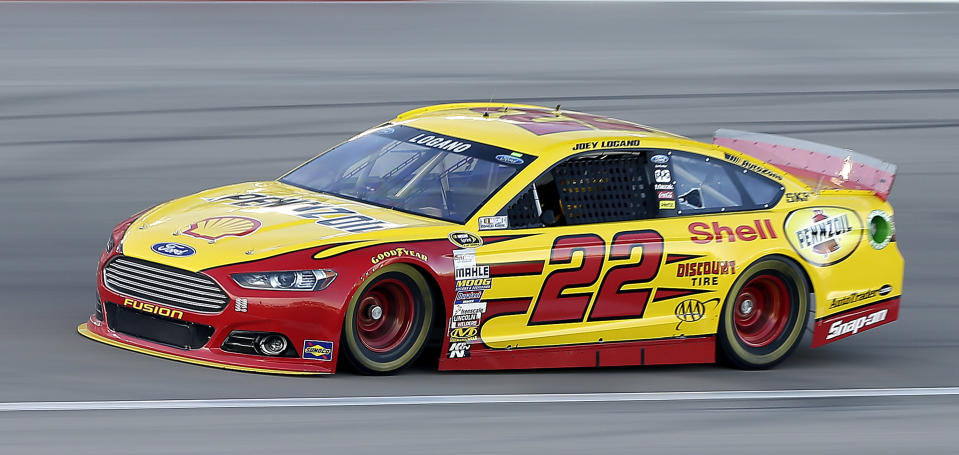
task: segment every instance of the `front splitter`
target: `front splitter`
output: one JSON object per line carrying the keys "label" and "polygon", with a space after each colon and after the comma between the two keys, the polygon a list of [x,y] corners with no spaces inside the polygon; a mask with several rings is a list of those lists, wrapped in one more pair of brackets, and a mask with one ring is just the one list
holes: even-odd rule
{"label": "front splitter", "polygon": [[78,325],[77,330],[79,334],[92,340],[127,350],[139,353],[171,360],[209,367],[223,369],[238,371],[284,375],[308,376],[315,375],[325,375],[331,373],[317,372],[289,371],[263,368],[239,366],[198,359],[194,359],[177,355],[155,351],[137,346],[130,345],[114,340],[108,338],[93,332],[87,326],[87,321]]}

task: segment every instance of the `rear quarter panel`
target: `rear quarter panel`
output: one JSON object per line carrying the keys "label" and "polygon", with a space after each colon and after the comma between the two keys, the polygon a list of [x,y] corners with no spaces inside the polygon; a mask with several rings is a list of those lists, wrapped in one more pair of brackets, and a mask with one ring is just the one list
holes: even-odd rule
{"label": "rear quarter panel", "polygon": [[[852,314],[865,307],[879,307],[885,302],[898,299],[902,292],[904,268],[904,260],[897,246],[894,233],[891,240],[885,245],[871,241],[869,226],[870,215],[886,214],[894,227],[893,207],[867,191],[830,190],[816,194],[810,193],[807,201],[799,203],[782,202],[786,213],[783,228],[786,237],[810,279],[815,295],[817,326],[839,314]],[[835,251],[831,252],[820,242],[821,236],[810,235],[809,229],[815,229],[817,216],[831,218],[846,216],[849,222],[838,222],[847,230],[836,238]],[[824,340],[820,340],[818,327],[814,344],[823,344]],[[892,314],[884,323],[893,321],[897,314]]]}

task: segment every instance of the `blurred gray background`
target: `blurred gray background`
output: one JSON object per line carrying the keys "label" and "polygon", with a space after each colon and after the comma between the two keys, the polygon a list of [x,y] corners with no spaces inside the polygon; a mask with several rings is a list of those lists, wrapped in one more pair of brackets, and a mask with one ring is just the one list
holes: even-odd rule
{"label": "blurred gray background", "polygon": [[[516,3],[306,4],[0,4],[0,402],[207,398],[790,389],[959,385],[956,248],[959,99],[959,4]],[[112,226],[134,212],[170,198],[229,183],[272,178],[352,134],[414,107],[440,102],[490,99],[544,104],[614,116],[706,140],[718,126],[779,133],[854,149],[900,165],[891,200],[896,208],[897,238],[907,264],[901,321],[813,351],[805,346],[775,371],[743,372],[716,366],[651,367],[524,372],[438,373],[428,358],[399,376],[293,378],[220,371],[140,355],[81,339],[75,329],[94,309],[95,262]],[[748,402],[410,406],[365,408],[0,413],[0,453],[226,453],[286,450],[341,453],[425,452],[544,453],[716,452],[721,453],[956,453],[959,398],[874,398]]]}

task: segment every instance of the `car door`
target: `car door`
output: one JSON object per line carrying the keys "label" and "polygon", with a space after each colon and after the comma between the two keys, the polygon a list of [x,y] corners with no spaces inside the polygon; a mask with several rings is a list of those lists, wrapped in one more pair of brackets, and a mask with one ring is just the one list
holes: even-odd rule
{"label": "car door", "polygon": [[660,337],[676,324],[674,313],[650,315],[647,304],[654,298],[656,280],[664,259],[664,239],[655,227],[658,204],[652,185],[653,171],[647,165],[645,151],[617,151],[580,155],[564,160],[545,173],[493,217],[480,217],[480,227],[484,238],[496,238],[501,235],[511,240],[485,245],[477,251],[477,260],[490,266],[491,288],[485,291],[486,313],[480,335],[485,345],[493,349],[510,349],[635,340]]}
{"label": "car door", "polygon": [[484,246],[476,260],[490,265],[491,288],[485,292],[486,314],[479,335],[490,349],[515,349],[702,336],[714,334],[722,299],[741,268],[735,259],[779,235],[769,215],[755,212],[771,208],[782,194],[781,185],[722,161],[694,153],[669,150],[615,151],[573,156],[550,169],[494,216],[480,222],[484,237],[501,235],[509,240]]}

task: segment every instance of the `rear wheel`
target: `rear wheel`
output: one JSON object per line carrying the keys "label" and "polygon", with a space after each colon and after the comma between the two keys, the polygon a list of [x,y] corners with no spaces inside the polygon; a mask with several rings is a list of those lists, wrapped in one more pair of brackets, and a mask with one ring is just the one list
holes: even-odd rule
{"label": "rear wheel", "polygon": [[801,270],[798,265],[780,258],[770,257],[756,262],[746,269],[735,282],[727,296],[720,319],[718,338],[720,351],[723,357],[736,367],[744,369],[761,369],[770,368],[781,362],[795,350],[802,338],[807,320],[809,307],[809,289]]}
{"label": "rear wheel", "polygon": [[391,374],[411,364],[421,352],[432,325],[434,307],[429,286],[424,276],[411,266],[404,264],[395,264],[383,268],[373,273],[353,296],[347,309],[344,322],[343,341],[345,358],[359,372],[365,374]]}

